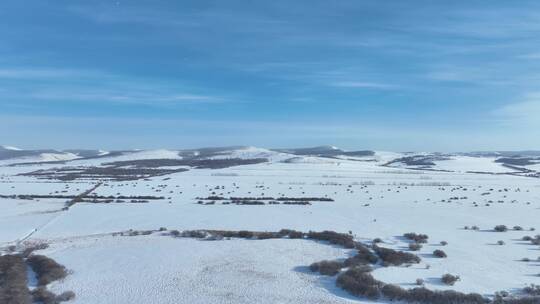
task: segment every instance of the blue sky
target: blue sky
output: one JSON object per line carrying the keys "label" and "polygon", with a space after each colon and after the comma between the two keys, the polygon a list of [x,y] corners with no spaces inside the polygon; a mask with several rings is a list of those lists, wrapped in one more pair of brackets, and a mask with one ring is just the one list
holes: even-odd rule
{"label": "blue sky", "polygon": [[0,3],[0,143],[29,148],[180,148],[225,145],[253,145],[265,147],[286,147],[331,144],[350,149],[458,151],[540,149],[540,3],[536,1],[366,1],[359,0],[194,1],[83,1],[5,0]]}

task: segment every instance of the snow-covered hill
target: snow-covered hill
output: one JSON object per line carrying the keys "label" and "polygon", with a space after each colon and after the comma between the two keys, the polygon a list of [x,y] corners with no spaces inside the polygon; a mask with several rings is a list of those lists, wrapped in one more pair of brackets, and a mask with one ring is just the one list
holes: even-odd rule
{"label": "snow-covered hill", "polygon": [[[306,239],[269,239],[243,238],[200,240],[176,237],[174,231],[201,229],[213,230],[271,232],[289,229],[307,232],[328,230],[351,235],[356,241],[368,244],[380,237],[380,246],[417,255],[422,261],[406,266],[373,265],[373,278],[408,289],[414,287],[418,278],[428,290],[452,289],[461,292],[477,292],[487,297],[503,289],[515,293],[529,284],[539,284],[537,254],[538,246],[527,240],[537,234],[540,203],[540,179],[535,174],[539,162],[534,156],[383,152],[351,153],[332,147],[280,150],[251,147],[226,147],[183,150],[140,150],[122,151],[72,150],[66,151],[1,149],[17,155],[6,160],[19,165],[0,167],[0,254],[46,242],[50,247],[35,252],[51,257],[68,268],[71,273],[63,280],[49,284],[48,289],[57,293],[71,289],[77,295],[73,303],[151,303],[369,303],[368,299],[351,295],[336,286],[336,276],[325,276],[309,271],[309,264],[325,259],[342,261],[356,251]],[[409,249],[410,241],[401,236],[408,232],[427,234],[428,240],[417,252]],[[461,280],[452,286],[442,284],[441,276],[447,273],[459,275]],[[432,252],[443,249],[448,258],[436,258]],[[496,225],[506,225],[508,232],[494,232]]]}

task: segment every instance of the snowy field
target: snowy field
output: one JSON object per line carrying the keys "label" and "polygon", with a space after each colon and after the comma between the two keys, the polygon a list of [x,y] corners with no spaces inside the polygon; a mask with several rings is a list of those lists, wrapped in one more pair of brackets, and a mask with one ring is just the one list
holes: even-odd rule
{"label": "snowy field", "polygon": [[[0,167],[0,205],[0,248],[25,242],[47,242],[51,247],[38,252],[51,257],[71,270],[69,277],[48,286],[53,291],[73,290],[77,296],[73,303],[358,303],[371,301],[354,297],[335,287],[335,278],[309,272],[308,265],[324,259],[344,259],[351,254],[350,250],[310,240],[251,240],[239,239],[208,241],[173,237],[159,232],[141,236],[111,236],[111,233],[130,230],[153,230],[164,226],[168,231],[204,229],[225,230],[275,231],[287,228],[306,232],[327,230],[353,234],[358,241],[367,242],[380,237],[384,247],[407,251],[409,242],[401,236],[409,231],[429,235],[428,243],[415,253],[423,260],[409,267],[377,267],[372,274],[376,279],[408,288],[415,287],[416,279],[422,279],[428,289],[451,289],[490,296],[501,290],[514,292],[530,284],[540,284],[540,247],[520,239],[539,234],[540,224],[540,179],[510,174],[514,171],[494,162],[495,158],[462,156],[434,162],[438,171],[385,165],[389,160],[403,156],[396,153],[378,153],[370,157],[335,157],[301,156],[255,148],[230,151],[231,158],[268,158],[270,162],[217,169],[197,169],[136,180],[82,179],[61,181],[19,175],[37,170],[74,166],[103,166],[104,162],[118,161],[112,157],[70,161],[60,164],[33,164]],[[102,197],[137,196],[160,197],[144,203],[102,203],[80,202],[63,211],[67,198],[20,199],[11,195],[77,195],[99,184],[92,194]],[[334,201],[312,201],[310,205],[247,205],[225,204],[220,200],[205,204],[210,196],[227,197],[256,197],[328,198]],[[182,159],[176,152],[159,150],[120,156],[118,160],[165,158]],[[459,275],[461,280],[452,286],[441,284],[440,277],[447,273]],[[449,255],[444,259],[434,258],[432,251],[441,248]],[[493,232],[495,225],[508,225],[508,232]],[[212,155],[213,160],[227,157]],[[477,230],[463,228],[477,226]]]}

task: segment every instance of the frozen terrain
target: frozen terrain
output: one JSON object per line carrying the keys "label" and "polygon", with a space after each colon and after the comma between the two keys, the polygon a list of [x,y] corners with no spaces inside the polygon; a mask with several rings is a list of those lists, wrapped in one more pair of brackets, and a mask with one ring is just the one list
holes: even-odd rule
{"label": "frozen terrain", "polygon": [[[67,152],[56,152],[70,157],[57,158],[52,162],[41,156],[21,157],[22,150],[12,148],[0,167],[0,248],[32,242],[49,243],[49,248],[37,251],[53,258],[73,272],[67,277],[48,286],[53,291],[73,290],[77,296],[73,303],[366,303],[370,300],[353,296],[335,286],[335,277],[312,273],[307,266],[324,259],[343,259],[351,255],[351,250],[311,240],[291,239],[252,240],[240,239],[206,241],[187,238],[172,238],[166,231],[203,229],[220,230],[278,231],[285,228],[307,232],[328,230],[352,234],[356,240],[368,243],[375,238],[380,238],[384,247],[407,251],[410,242],[401,236],[408,232],[425,233],[430,239],[417,253],[422,262],[409,266],[376,267],[372,274],[376,279],[411,289],[419,278],[432,290],[452,289],[463,292],[476,292],[488,297],[501,290],[515,292],[530,284],[540,284],[540,247],[521,240],[525,236],[534,236],[540,228],[540,181],[537,164],[521,165],[515,159],[500,161],[501,156],[492,155],[373,152],[364,151],[348,152],[332,147],[320,147],[309,149],[273,150],[251,147],[232,147],[219,149],[98,152],[89,155]],[[326,198],[330,201],[311,200],[307,205],[270,204],[280,198]],[[112,236],[115,232],[155,230],[166,227],[165,233],[155,231],[148,235]],[[440,277],[447,273],[459,275],[461,280],[452,286],[441,284]],[[257,205],[230,203],[235,198],[269,198]],[[91,190],[86,196],[68,208],[64,208],[72,197]],[[440,260],[432,255],[434,249],[443,249],[449,257]],[[507,225],[508,232],[493,232],[495,225]]]}

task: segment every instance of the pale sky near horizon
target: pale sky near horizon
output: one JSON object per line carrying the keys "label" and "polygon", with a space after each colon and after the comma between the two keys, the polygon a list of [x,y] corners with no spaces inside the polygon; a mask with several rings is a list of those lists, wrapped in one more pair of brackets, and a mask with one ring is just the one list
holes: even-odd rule
{"label": "pale sky near horizon", "polygon": [[540,1],[381,1],[345,0],[209,1],[205,0],[161,1],[4,0],[0,5],[0,144],[31,148],[92,148],[115,149],[148,148],[188,148],[206,146],[247,145],[270,147],[334,145],[347,149],[369,149],[403,151],[540,150]]}

